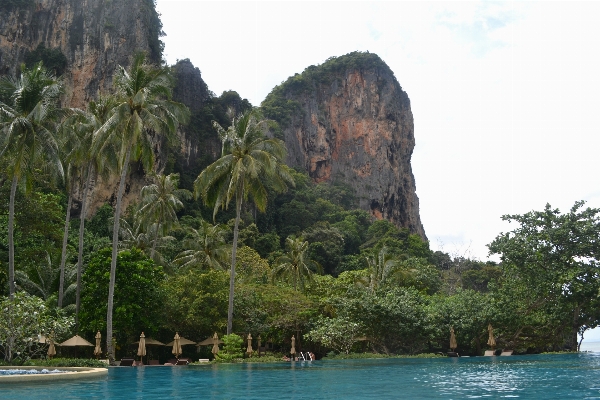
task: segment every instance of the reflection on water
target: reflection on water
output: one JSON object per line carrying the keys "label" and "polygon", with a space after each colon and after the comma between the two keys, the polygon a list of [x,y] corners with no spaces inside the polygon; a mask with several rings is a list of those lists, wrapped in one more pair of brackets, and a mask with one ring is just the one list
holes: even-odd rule
{"label": "reflection on water", "polygon": [[267,364],[244,364],[168,367],[111,368],[107,378],[82,382],[3,386],[0,397],[11,399],[86,398],[105,399],[161,399],[167,397],[175,399],[194,398],[221,399],[370,399],[406,398],[415,399],[512,398],[531,399],[600,398],[600,353],[462,358],[350,360],[344,361],[286,362]]}

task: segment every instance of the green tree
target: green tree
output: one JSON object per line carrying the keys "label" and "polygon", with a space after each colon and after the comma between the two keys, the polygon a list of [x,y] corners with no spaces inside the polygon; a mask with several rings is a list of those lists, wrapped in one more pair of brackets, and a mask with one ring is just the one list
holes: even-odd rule
{"label": "green tree", "polygon": [[573,350],[577,348],[577,335],[583,327],[591,329],[600,323],[597,307],[599,301],[600,285],[599,273],[600,259],[600,209],[594,208],[583,209],[584,201],[579,201],[565,214],[547,204],[543,211],[533,211],[520,215],[506,215],[501,218],[509,222],[515,222],[520,225],[510,232],[501,234],[488,246],[491,254],[499,254],[502,261],[502,267],[505,272],[522,280],[535,296],[538,302],[545,303],[557,302],[570,310],[563,318],[570,330],[570,336],[567,341]]}
{"label": "green tree", "polygon": [[371,292],[373,292],[386,283],[390,276],[397,272],[398,268],[398,260],[388,251],[387,247],[382,247],[380,251],[373,255],[366,258],[368,269],[368,287]]}
{"label": "green tree", "polygon": [[178,254],[173,263],[179,264],[183,267],[189,267],[193,266],[206,267],[217,269],[222,269],[227,257],[229,248],[226,243],[225,239],[228,229],[225,225],[213,225],[206,221],[200,220],[199,228],[195,229],[192,227],[186,227],[186,237],[183,243],[185,250]]}
{"label": "green tree", "polygon": [[305,338],[314,342],[320,343],[326,347],[331,348],[339,352],[349,353],[353,345],[364,337],[364,327],[359,323],[352,321],[348,317],[325,318],[322,317],[315,323],[315,327],[311,331],[304,335]]}
{"label": "green tree", "polygon": [[45,304],[41,298],[32,296],[20,291],[12,298],[0,297],[0,347],[4,354],[4,359],[9,362],[16,360],[23,362],[34,356],[42,356],[47,349],[45,345],[38,344],[36,339],[40,333],[53,333],[55,340],[63,337],[69,332],[73,325],[73,319],[65,316],[60,309],[55,312]]}
{"label": "green tree", "polygon": [[107,178],[110,172],[117,168],[114,164],[112,155],[114,150],[110,145],[105,146],[102,152],[93,146],[94,133],[103,126],[116,104],[116,98],[109,96],[100,96],[98,99],[89,103],[87,112],[76,112],[70,121],[73,134],[69,135],[69,139],[67,147],[71,149],[71,158],[81,171],[80,176],[84,181],[80,180],[79,187],[83,187],[83,192],[81,204],[78,244],[76,291],[76,312],[75,317],[77,325],[80,304],[85,225],[85,221],[87,214],[88,195],[93,177],[97,174]]}
{"label": "green tree", "polygon": [[237,359],[243,358],[242,346],[244,342],[243,338],[238,335],[234,334],[227,334],[221,338],[224,344],[223,350],[219,352],[216,356],[216,361],[231,362]]}
{"label": "green tree", "polygon": [[[148,332],[156,332],[159,328],[159,320],[155,315],[160,315],[164,302],[164,298],[161,285],[165,278],[162,267],[156,265],[142,251],[135,249],[121,251],[118,255],[118,267],[116,275],[114,324],[118,333],[116,337],[119,343],[127,342],[138,336],[140,331]],[[83,276],[83,285],[80,316],[81,331],[91,334],[108,329],[106,320],[107,304],[100,300],[107,297],[110,283],[111,255],[111,249],[106,248],[97,252],[90,261]]]}
{"label": "green tree", "polygon": [[15,294],[14,271],[15,265],[14,242],[14,211],[17,186],[20,180],[31,189],[35,166],[44,161],[45,167],[62,175],[63,171],[58,152],[58,144],[56,138],[56,125],[62,115],[58,103],[62,89],[62,85],[55,77],[48,73],[41,63],[31,69],[22,68],[20,76],[14,79],[6,77],[0,80],[0,113],[0,159],[4,159],[8,162],[6,172],[12,179],[10,198],[8,224],[9,270],[9,292],[11,297]]}
{"label": "green tree", "polygon": [[182,200],[187,200],[191,199],[191,192],[185,189],[178,189],[179,174],[171,174],[167,175],[159,174],[154,174],[152,178],[155,182],[150,185],[144,186],[141,191],[142,203],[138,212],[140,215],[142,225],[146,228],[153,224],[156,224],[155,234],[152,246],[150,257],[153,258],[159,235],[167,235],[170,230],[178,223],[177,212],[184,207]]}
{"label": "green tree", "polygon": [[308,255],[308,251],[309,243],[301,238],[297,238],[287,237],[286,242],[287,252],[276,260],[276,266],[273,271],[273,279],[279,278],[283,278],[290,282],[295,290],[304,290],[305,285],[305,281],[311,281],[313,272],[321,272],[322,268],[318,263],[310,259]]}
{"label": "green tree", "polygon": [[145,54],[139,53],[134,58],[129,71],[120,66],[115,75],[114,85],[117,102],[110,112],[110,117],[96,133],[94,146],[96,152],[101,152],[108,146],[114,146],[118,148],[117,156],[120,179],[116,199],[113,233],[112,256],[107,313],[107,351],[112,359],[112,322],[114,289],[117,259],[117,253],[121,204],[130,161],[141,161],[146,171],[151,171],[154,163],[153,138],[152,134],[163,135],[172,141],[179,123],[187,121],[190,112],[184,105],[171,101],[172,80],[167,67],[154,67],[145,62]]}
{"label": "green tree", "polygon": [[236,254],[238,237],[238,230],[243,201],[251,197],[254,203],[259,210],[264,212],[267,205],[267,184],[274,192],[280,192],[286,189],[288,184],[293,185],[293,179],[283,161],[286,154],[284,143],[280,140],[264,138],[262,127],[266,121],[257,121],[257,112],[252,110],[232,119],[231,127],[225,129],[215,122],[214,126],[218,133],[222,143],[222,157],[202,171],[194,183],[194,191],[196,198],[201,197],[206,204],[214,207],[213,219],[220,208],[226,208],[235,197],[236,213],[232,251],[232,256],[230,276],[230,290],[227,333],[230,334],[232,329]]}

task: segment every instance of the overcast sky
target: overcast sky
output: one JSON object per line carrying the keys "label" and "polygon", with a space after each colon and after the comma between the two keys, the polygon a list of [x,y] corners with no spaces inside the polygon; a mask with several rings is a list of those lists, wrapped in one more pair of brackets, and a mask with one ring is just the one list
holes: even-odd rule
{"label": "overcast sky", "polygon": [[589,206],[600,207],[599,171],[600,61],[600,2],[551,2],[251,2],[158,0],[157,4],[167,36],[163,38],[168,64],[187,57],[201,70],[203,79],[217,96],[225,90],[234,90],[257,107],[273,87],[309,66],[323,63],[329,57],[343,55],[356,50],[376,53],[387,63],[410,98],[414,117],[416,145],[412,161],[420,204],[420,215],[432,249],[487,260],[487,245],[501,232],[511,230],[511,225],[500,220],[503,214],[520,214],[533,210],[542,210],[547,202],[565,212],[578,200],[586,200]]}

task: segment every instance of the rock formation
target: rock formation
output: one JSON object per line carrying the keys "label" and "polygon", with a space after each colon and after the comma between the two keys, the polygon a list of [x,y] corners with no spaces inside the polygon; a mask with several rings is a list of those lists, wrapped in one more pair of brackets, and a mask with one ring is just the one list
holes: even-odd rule
{"label": "rock formation", "polygon": [[287,165],[306,169],[315,182],[342,182],[354,188],[361,208],[369,211],[378,219],[384,218],[426,239],[419,215],[419,203],[410,162],[415,143],[413,119],[409,99],[387,65],[376,54],[362,53],[352,53],[345,56],[330,59],[322,65],[309,67],[301,74],[297,74],[273,90],[263,103],[266,116],[279,121],[283,129],[283,135],[288,151]]}
{"label": "rock formation", "polygon": [[155,61],[160,61],[161,54],[159,36],[161,26],[152,0],[22,0],[22,7],[0,6],[0,74],[14,75],[28,54],[33,51],[41,44],[47,49],[58,49],[66,59],[67,66],[63,77],[67,88],[66,105],[82,108],[101,91],[109,89],[112,85],[112,77],[117,65],[127,66],[132,54],[139,50],[148,52]]}
{"label": "rock formation", "polygon": [[[19,67],[34,52],[47,54],[49,61],[45,63],[47,67],[64,59],[64,70],[61,71],[65,89],[64,106],[83,108],[101,92],[108,92],[112,86],[113,75],[118,65],[128,67],[132,55],[139,51],[146,51],[152,61],[159,62],[161,58],[161,25],[152,0],[19,0],[12,4],[0,2],[0,75],[15,75]],[[92,214],[98,206],[114,199],[118,177],[113,177],[110,181],[95,185],[90,208]],[[126,189],[125,207],[132,198],[136,196],[144,182],[142,171],[134,167]],[[78,204],[77,200],[73,213],[76,218]]]}

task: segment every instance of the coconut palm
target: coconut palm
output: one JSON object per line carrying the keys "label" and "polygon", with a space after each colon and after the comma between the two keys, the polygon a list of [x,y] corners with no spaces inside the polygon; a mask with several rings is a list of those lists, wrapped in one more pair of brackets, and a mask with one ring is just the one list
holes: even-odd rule
{"label": "coconut palm", "polygon": [[374,291],[383,284],[398,271],[399,263],[398,259],[384,246],[378,252],[371,256],[366,257],[368,269],[368,281],[367,283],[370,291]]}
{"label": "coconut palm", "polygon": [[236,214],[234,226],[231,263],[227,330],[227,335],[232,333],[232,325],[235,269],[239,222],[243,201],[251,197],[255,205],[261,212],[265,211],[267,203],[267,184],[274,192],[280,192],[286,189],[288,184],[293,185],[293,178],[284,162],[286,151],[284,143],[280,140],[272,138],[266,138],[263,133],[264,120],[259,121],[256,110],[250,110],[238,117],[234,117],[229,128],[225,129],[216,122],[212,123],[217,131],[222,142],[222,156],[200,173],[194,183],[194,193],[196,198],[201,197],[206,205],[213,206],[213,220],[220,208],[227,208],[232,199],[235,199],[235,208]]}
{"label": "coconut palm", "polygon": [[145,62],[145,54],[139,53],[134,58],[129,71],[119,65],[114,82],[116,104],[110,112],[108,119],[96,133],[93,146],[96,152],[100,152],[108,146],[116,146],[118,167],[121,175],[117,192],[113,230],[112,255],[107,312],[107,350],[112,361],[113,354],[112,331],[112,316],[120,216],[122,199],[130,161],[140,161],[146,171],[151,171],[154,163],[153,145],[156,136],[161,135],[168,140],[174,140],[179,122],[185,122],[189,117],[189,110],[183,105],[170,100],[173,85],[168,68],[151,66]]}
{"label": "coconut palm", "polygon": [[178,188],[179,178],[179,174],[170,174],[166,176],[161,174],[151,175],[155,183],[143,187],[141,191],[142,203],[139,213],[141,218],[141,222],[144,227],[152,225],[156,225],[155,234],[151,251],[150,257],[154,259],[154,254],[159,235],[165,236],[178,222],[177,216],[176,212],[184,207],[182,200],[189,200],[192,196],[190,191]]}
{"label": "coconut palm", "polygon": [[273,271],[272,275],[273,279],[281,277],[291,282],[295,290],[304,289],[305,281],[312,281],[313,271],[321,273],[322,271],[320,264],[310,259],[307,254],[309,243],[301,238],[288,237],[286,240],[287,253],[279,257],[276,261],[276,266]]}
{"label": "coconut palm", "polygon": [[206,221],[201,220],[199,229],[195,229],[191,227],[187,227],[187,237],[183,243],[183,247],[188,249],[179,253],[173,262],[184,267],[200,266],[201,267],[207,266],[216,269],[223,269],[223,267],[228,255],[229,246],[227,246],[225,236],[229,230],[227,226],[223,225],[213,225]]}
{"label": "coconut palm", "polygon": [[41,63],[28,70],[22,67],[20,75],[17,79],[5,78],[0,79],[0,114],[0,157],[6,161],[7,167],[6,173],[12,180],[10,196],[8,225],[9,267],[9,292],[12,299],[15,293],[14,270],[14,211],[16,190],[19,183],[24,183],[27,188],[31,187],[34,171],[34,167],[42,162],[44,167],[63,176],[63,170],[58,152],[58,144],[56,138],[56,123],[60,120],[62,113],[58,103],[62,88],[61,83],[44,68]]}
{"label": "coconut palm", "polygon": [[[92,145],[95,131],[99,129],[107,120],[110,112],[115,104],[115,99],[109,96],[102,96],[97,100],[90,102],[86,111],[75,109],[70,110],[72,114],[61,124],[62,140],[61,146],[64,150],[64,159],[67,164],[67,182],[70,182],[68,207],[65,228],[65,237],[68,232],[68,220],[70,216],[71,203],[75,189],[79,188],[79,193],[83,192],[81,200],[77,270],[77,277],[75,287],[75,319],[77,324],[80,305],[81,281],[83,261],[83,244],[85,221],[87,210],[88,195],[93,177],[99,172],[106,179],[110,171],[115,169],[110,156],[113,152],[107,145],[103,153],[95,153]],[[63,255],[61,261],[61,272],[59,290],[59,307],[62,307],[64,280],[64,267],[66,260],[66,242],[63,238]]]}

